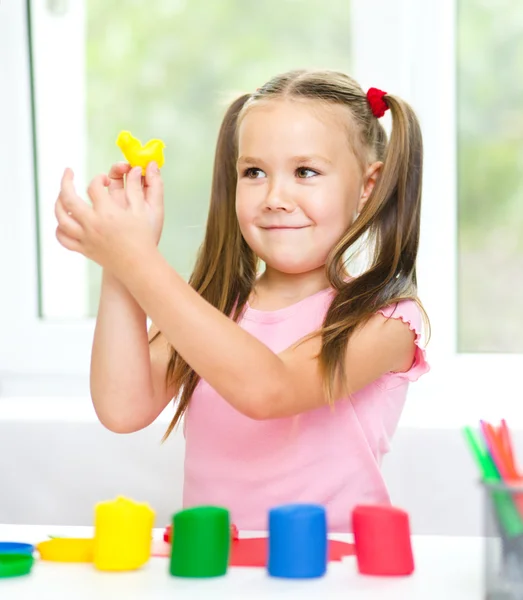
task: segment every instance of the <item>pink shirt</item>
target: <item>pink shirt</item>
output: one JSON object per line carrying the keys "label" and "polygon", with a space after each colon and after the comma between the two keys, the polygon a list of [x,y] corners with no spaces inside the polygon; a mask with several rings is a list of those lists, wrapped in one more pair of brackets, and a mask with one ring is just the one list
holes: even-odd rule
{"label": "pink shirt", "polygon": [[[416,355],[411,369],[405,373],[388,373],[347,399],[338,401],[334,407],[325,406],[294,417],[260,421],[250,419],[234,409],[203,380],[197,385],[185,418],[186,453],[183,503],[185,507],[207,504],[223,506],[231,510],[231,520],[242,530],[266,530],[268,509],[282,504],[298,502],[318,503],[326,507],[329,531],[350,532],[350,512],[358,503],[390,503],[389,495],[380,471],[381,458],[387,452],[404,405],[409,383],[429,370],[424,351],[420,346],[421,314],[415,302],[405,301],[380,312],[402,320],[416,333]],[[240,325],[277,354],[321,325],[332,298],[332,290],[327,288],[291,306],[268,312],[246,307]]]}

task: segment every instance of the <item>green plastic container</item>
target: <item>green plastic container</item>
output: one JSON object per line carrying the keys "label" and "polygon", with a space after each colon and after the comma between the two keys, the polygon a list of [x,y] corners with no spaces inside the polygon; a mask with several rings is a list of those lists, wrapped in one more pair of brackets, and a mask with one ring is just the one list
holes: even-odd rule
{"label": "green plastic container", "polygon": [[34,564],[34,557],[28,553],[16,553],[11,552],[0,554],[0,578],[4,578],[21,576],[29,574]]}
{"label": "green plastic container", "polygon": [[172,524],[173,537],[171,548],[170,571],[172,576],[191,578],[206,578],[222,576],[226,574],[228,568],[231,540],[230,529],[230,515],[228,510],[220,507],[210,506],[202,506],[183,510],[173,515]]}

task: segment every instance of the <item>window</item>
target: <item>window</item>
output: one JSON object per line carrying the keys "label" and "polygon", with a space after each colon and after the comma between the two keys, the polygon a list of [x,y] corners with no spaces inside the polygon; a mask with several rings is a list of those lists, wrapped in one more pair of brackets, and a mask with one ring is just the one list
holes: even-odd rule
{"label": "window", "polygon": [[[510,422],[521,425],[523,414],[515,390],[519,389],[519,374],[523,367],[523,356],[516,340],[522,321],[510,305],[516,301],[507,294],[518,294],[517,260],[519,256],[518,246],[509,241],[518,237],[517,203],[512,199],[517,189],[515,162],[518,147],[508,133],[513,127],[505,124],[518,97],[517,62],[519,56],[515,33],[520,25],[516,2],[495,3],[488,0],[471,3],[464,0],[446,0],[442,2],[411,3],[405,45],[410,45],[411,59],[405,62],[406,79],[410,81],[409,97],[421,118],[425,145],[424,200],[419,268],[421,297],[430,314],[433,335],[430,345],[431,373],[413,388],[403,423],[433,427],[474,423],[480,418],[496,420],[503,416]],[[494,163],[507,155],[505,182],[498,181],[499,166]],[[500,191],[494,203],[491,190],[494,185]],[[494,240],[506,237],[507,243],[497,245]],[[510,36],[501,28],[510,23]],[[490,282],[499,284],[496,291],[490,287]]]}
{"label": "window", "polygon": [[458,345],[461,352],[523,353],[523,319],[521,309],[523,302],[523,177],[523,120],[521,116],[523,85],[520,75],[523,71],[523,14],[518,0],[469,2],[460,0],[458,4],[457,33],[457,76],[459,239],[459,314]]}
{"label": "window", "polygon": [[188,276],[204,232],[216,135],[226,105],[236,94],[256,88],[277,72],[306,65],[351,71],[350,8],[349,0],[283,0],[278,3],[230,0],[212,3],[202,1],[160,0],[106,3],[102,0],[70,2],[28,0],[27,6],[9,7],[18,27],[13,36],[19,73],[28,79],[12,83],[22,91],[18,96],[19,122],[25,128],[24,149],[17,158],[20,172],[30,173],[32,179],[24,182],[24,215],[20,214],[20,246],[25,244],[25,266],[17,275],[21,281],[12,298],[23,298],[23,304],[12,307],[12,334],[20,339],[14,354],[5,341],[6,371],[18,373],[36,372],[59,378],[65,373],[77,375],[85,388],[94,318],[98,304],[101,275],[99,267],[60,247],[55,238],[54,203],[64,166],[73,167],[78,190],[83,191],[91,177],[123,158],[115,143],[118,132],[126,128],[143,140],[158,136],[166,141],[166,164],[163,170],[166,189],[166,221],[160,249],[183,276]]}
{"label": "window", "polygon": [[[494,420],[504,416],[514,424],[522,424],[523,414],[517,396],[523,361],[515,342],[521,322],[517,314],[500,314],[496,324],[481,323],[486,317],[477,313],[479,305],[486,306],[493,300],[502,306],[500,313],[508,313],[503,303],[507,288],[517,295],[517,249],[510,245],[490,258],[491,264],[503,255],[512,266],[503,276],[506,287],[493,291],[481,286],[481,268],[488,246],[481,246],[485,228],[495,223],[498,237],[511,221],[511,240],[517,236],[517,217],[508,211],[496,221],[478,204],[471,204],[478,191],[477,179],[484,176],[485,164],[493,172],[497,166],[489,165],[488,144],[497,145],[502,154],[513,143],[507,133],[512,127],[500,127],[518,100],[517,65],[519,45],[515,42],[519,20],[515,1],[500,4],[487,0],[471,3],[464,0],[427,1],[399,0],[386,4],[372,0],[368,2],[353,1],[352,19],[361,26],[352,30],[356,35],[354,51],[355,75],[364,86],[374,85],[402,96],[412,104],[420,118],[424,139],[424,176],[421,242],[418,266],[420,296],[430,316],[432,332],[429,348],[432,371],[412,387],[402,422],[403,426],[461,426],[482,418]],[[513,162],[506,164],[510,179],[503,188],[514,194],[516,170]],[[488,109],[495,98],[504,99],[495,119]],[[501,339],[495,336],[511,326],[514,331]],[[510,37],[500,30],[510,22]],[[484,98],[472,101],[480,91],[484,92]],[[364,25],[373,21],[372,33]],[[516,204],[504,201],[514,211]],[[486,204],[488,192],[483,191],[483,199]],[[481,336],[490,343],[478,342]],[[514,115],[514,137],[517,119]],[[501,263],[494,263],[501,272]]]}
{"label": "window", "polygon": [[513,397],[523,365],[523,321],[518,315],[521,212],[518,171],[522,147],[519,133],[519,38],[523,24],[516,1],[417,0],[283,0],[279,2],[151,0],[107,3],[101,0],[1,3],[0,52],[9,52],[9,60],[0,60],[3,88],[11,92],[0,97],[0,125],[8,144],[1,144],[0,174],[5,187],[1,200],[11,218],[0,220],[0,266],[9,293],[0,295],[0,312],[5,322],[0,341],[0,393],[86,392],[90,349],[100,284],[100,270],[60,248],[54,237],[53,205],[63,167],[73,166],[81,190],[91,176],[122,157],[114,142],[119,130],[128,129],[141,138],[161,137],[167,141],[165,175],[168,213],[161,248],[174,267],[187,276],[203,234],[216,134],[225,105],[234,93],[254,89],[276,72],[299,66],[335,67],[352,73],[365,88],[375,86],[403,97],[413,105],[421,121],[425,143],[424,200],[418,273],[420,296],[431,318],[430,373],[413,387],[403,423],[409,425],[451,425],[504,415],[512,424],[523,417]]}
{"label": "window", "polygon": [[[126,128],[144,140],[158,136],[166,141],[166,165],[163,170],[166,192],[166,222],[161,248],[176,269],[188,278],[202,239],[207,212],[214,147],[220,121],[226,104],[237,92],[255,89],[274,73],[301,65],[305,55],[311,64],[327,65],[346,70],[350,69],[349,8],[348,0],[335,0],[326,5],[319,0],[282,1],[277,4],[238,0],[228,0],[214,3],[165,0],[151,0],[144,11],[144,1],[108,3],[102,0],[87,0],[82,12],[81,3],[68,9],[71,14],[52,14],[34,6],[35,33],[42,32],[42,39],[35,39],[38,47],[49,47],[43,36],[44,28],[54,21],[71,20],[67,43],[68,59],[84,65],[67,84],[77,96],[63,99],[59,112],[49,96],[55,94],[46,83],[36,87],[38,155],[46,155],[56,139],[56,125],[63,122],[63,161],[76,160],[81,173],[89,179],[98,172],[105,172],[112,163],[123,158],[115,143],[118,132]],[[43,318],[73,316],[80,318],[96,316],[100,288],[101,270],[90,262],[82,265],[55,244],[53,216],[47,191],[56,188],[56,178],[52,182],[45,179],[46,168],[39,168],[39,183],[44,197],[40,205],[42,313]],[[56,62],[62,60],[63,46],[58,43],[46,58],[34,52],[37,73],[59,77]],[[64,295],[60,281],[65,268],[75,282]],[[56,158],[50,155],[45,162],[56,164]]]}

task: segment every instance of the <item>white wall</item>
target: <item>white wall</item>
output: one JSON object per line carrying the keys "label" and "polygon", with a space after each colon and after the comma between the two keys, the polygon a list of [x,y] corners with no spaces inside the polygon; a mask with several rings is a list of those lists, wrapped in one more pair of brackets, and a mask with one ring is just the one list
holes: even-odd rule
{"label": "white wall", "polygon": [[[94,503],[120,494],[150,503],[157,513],[157,527],[168,523],[172,514],[181,507],[181,498],[184,448],[182,435],[180,431],[162,445],[160,441],[166,425],[166,418],[144,430],[130,435],[115,435],[104,429],[95,419],[87,406],[83,407],[84,413],[67,419],[43,415],[30,403],[22,403],[17,412],[2,410],[0,399],[0,523],[63,524],[91,525]],[[432,534],[479,534],[481,530],[481,507],[476,470],[458,429],[400,428],[395,438],[391,454],[385,459],[384,472],[395,504],[410,511],[413,532]],[[515,442],[523,442],[523,433]]]}

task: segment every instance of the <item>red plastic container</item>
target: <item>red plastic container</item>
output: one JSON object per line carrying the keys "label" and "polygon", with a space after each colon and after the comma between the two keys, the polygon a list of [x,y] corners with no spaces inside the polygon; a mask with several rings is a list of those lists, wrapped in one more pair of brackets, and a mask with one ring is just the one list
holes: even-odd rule
{"label": "red plastic container", "polygon": [[403,576],[412,574],[414,570],[414,561],[411,543],[409,517],[407,513],[400,509],[386,505],[361,505],[354,508],[352,516],[352,522],[358,568],[359,572],[366,575],[391,576]]}

